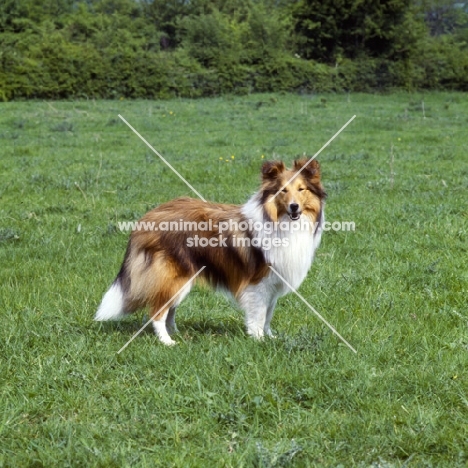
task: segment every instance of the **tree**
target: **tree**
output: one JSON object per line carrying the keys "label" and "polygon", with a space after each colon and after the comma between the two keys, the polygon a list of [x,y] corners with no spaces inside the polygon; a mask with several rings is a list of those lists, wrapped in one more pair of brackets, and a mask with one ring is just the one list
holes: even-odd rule
{"label": "tree", "polygon": [[468,27],[468,4],[463,2],[455,2],[452,0],[421,0],[416,3],[417,7],[421,10],[429,29],[431,36],[438,36],[446,34],[453,34],[456,36],[460,34],[466,38],[466,30]]}
{"label": "tree", "polygon": [[39,23],[49,19],[53,20],[64,14],[72,12],[74,4],[78,2],[74,0],[43,0],[39,2],[36,0],[3,0],[0,4],[0,32],[5,31],[18,31],[22,30],[24,25],[30,21],[35,23]]}
{"label": "tree", "polygon": [[363,56],[391,58],[395,53],[401,53],[401,41],[412,35],[408,23],[411,19],[411,0],[385,0],[378,2],[371,0],[302,0],[292,7],[292,13],[298,48],[298,52],[305,58],[314,59],[324,62],[334,62],[340,57],[355,58]]}

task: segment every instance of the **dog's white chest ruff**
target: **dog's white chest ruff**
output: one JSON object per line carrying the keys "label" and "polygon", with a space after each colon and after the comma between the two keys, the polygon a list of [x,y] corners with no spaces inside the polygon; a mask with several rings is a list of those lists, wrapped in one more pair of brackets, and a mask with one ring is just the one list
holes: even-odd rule
{"label": "dog's white chest ruff", "polygon": [[[252,219],[254,225],[263,225],[263,229],[253,231],[253,236],[261,238],[260,245],[272,245],[269,249],[263,248],[263,254],[267,263],[271,265],[294,289],[298,288],[306,277],[314,258],[315,251],[320,243],[324,218],[323,206],[317,224],[309,223],[307,229],[305,220],[293,222],[286,216],[281,219],[270,229],[271,223],[265,222],[263,210],[256,197],[252,197],[243,207],[242,212],[247,218]],[[264,281],[277,289],[279,297],[290,291],[289,287],[272,271]],[[270,239],[266,243],[264,239]]]}

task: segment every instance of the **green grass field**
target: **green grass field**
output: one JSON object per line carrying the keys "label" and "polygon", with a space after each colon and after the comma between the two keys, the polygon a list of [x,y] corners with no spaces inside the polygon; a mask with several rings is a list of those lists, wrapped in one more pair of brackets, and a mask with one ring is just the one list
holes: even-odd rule
{"label": "green grass field", "polygon": [[[442,93],[395,95],[258,95],[207,100],[139,101],[22,102],[1,104],[0,209],[0,367],[0,467],[339,467],[456,467],[468,464],[468,256],[468,144],[468,100],[464,94]],[[327,220],[356,222],[356,232],[326,232],[315,262],[299,292],[359,351],[355,355],[292,294],[279,300],[273,324],[279,338],[258,343],[245,335],[242,314],[220,295],[196,288],[179,309],[177,347],[163,347],[148,328],[118,356],[117,352],[143,324],[144,310],[119,323],[95,323],[92,318],[101,299],[120,267],[129,234],[118,231],[117,222],[135,220],[156,204],[192,192],[117,118],[120,112],[206,199],[243,204],[258,187],[260,166],[264,159],[281,158],[288,162],[301,153],[314,154],[354,113],[358,117],[319,157],[327,195]]]}

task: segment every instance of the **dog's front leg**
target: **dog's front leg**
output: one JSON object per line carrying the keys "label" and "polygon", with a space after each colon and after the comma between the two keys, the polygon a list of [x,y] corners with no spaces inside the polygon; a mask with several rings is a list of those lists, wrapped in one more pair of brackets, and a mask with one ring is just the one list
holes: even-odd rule
{"label": "dog's front leg", "polygon": [[276,306],[277,300],[275,297],[274,299],[272,299],[267,309],[265,321],[264,326],[264,331],[265,335],[270,337],[271,338],[275,338],[275,336],[272,331],[270,327],[270,324],[273,316],[274,310]]}
{"label": "dog's front leg", "polygon": [[[261,284],[248,286],[241,295],[238,300],[239,304],[245,313],[245,320],[247,332],[250,335],[255,338],[260,339],[264,336],[268,311],[270,302],[266,296],[263,286]],[[268,331],[269,329],[269,321],[268,323]]]}

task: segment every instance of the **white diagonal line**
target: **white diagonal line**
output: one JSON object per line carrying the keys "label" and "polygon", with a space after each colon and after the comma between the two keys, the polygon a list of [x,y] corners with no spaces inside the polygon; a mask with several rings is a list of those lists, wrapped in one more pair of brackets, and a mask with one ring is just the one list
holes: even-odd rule
{"label": "white diagonal line", "polygon": [[116,354],[120,354],[146,327],[153,319],[153,316],[156,316],[170,304],[172,300],[176,298],[179,293],[185,288],[185,286],[195,279],[206,267],[205,265],[199,269],[197,273],[193,276],[185,283],[183,287],[178,290],[176,294],[175,294],[159,309],[157,313],[152,316],[132,337]]}
{"label": "white diagonal line", "polygon": [[305,300],[303,296],[288,283],[270,264],[269,267],[288,287],[307,305],[332,331],[335,334],[355,353],[357,352],[337,331],[333,326],[329,323]]}
{"label": "white diagonal line", "polygon": [[152,146],[135,128],[130,125],[122,115],[118,114],[119,118],[143,141],[170,169],[194,192],[199,198],[206,202],[206,200],[187,180]]}
{"label": "white diagonal line", "polygon": [[308,165],[313,160],[344,130],[355,118],[356,116],[355,114],[346,124],[342,126],[340,130],[321,147],[319,151],[317,151],[313,157],[298,171],[280,188],[270,200],[271,201],[276,198],[276,196],[296,178]]}

